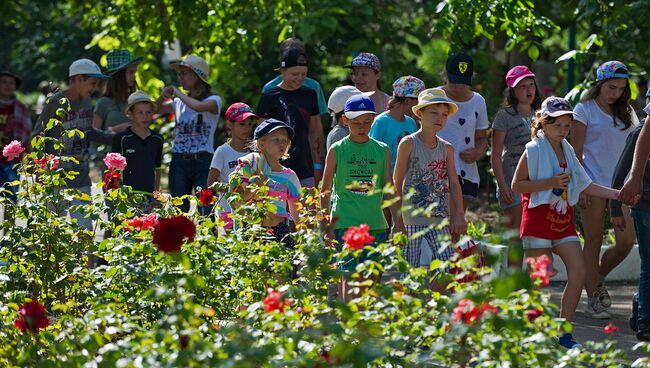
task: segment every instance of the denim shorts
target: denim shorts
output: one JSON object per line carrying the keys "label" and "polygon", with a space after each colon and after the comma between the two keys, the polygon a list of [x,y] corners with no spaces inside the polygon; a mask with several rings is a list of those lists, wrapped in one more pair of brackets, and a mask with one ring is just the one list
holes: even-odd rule
{"label": "denim shorts", "polygon": [[[379,258],[379,253],[374,252],[370,255],[370,251],[364,248],[358,258],[351,254],[340,260],[339,265],[341,270],[348,271],[352,271],[356,269],[357,265],[369,260],[377,261]],[[388,237],[388,230],[370,230],[369,232],[374,238],[374,243],[370,246],[375,246],[386,241]],[[342,238],[347,229],[335,229],[334,232],[335,237],[338,243],[337,250],[339,251],[343,250],[344,242]]]}
{"label": "denim shorts", "polygon": [[579,237],[575,235],[570,236],[559,239],[551,240],[530,236],[526,236],[522,237],[523,249],[542,249],[553,248],[562,244],[570,242],[580,242]]}

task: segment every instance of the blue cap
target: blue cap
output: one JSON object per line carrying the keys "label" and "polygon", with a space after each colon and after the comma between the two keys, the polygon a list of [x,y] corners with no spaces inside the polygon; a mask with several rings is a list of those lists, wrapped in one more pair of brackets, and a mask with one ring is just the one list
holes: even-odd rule
{"label": "blue cap", "polygon": [[348,98],[345,104],[344,111],[345,116],[349,119],[353,119],[361,115],[369,113],[375,115],[376,113],[374,104],[371,98],[367,96],[363,95],[355,95]]}
{"label": "blue cap", "polygon": [[293,128],[286,124],[286,123],[276,119],[270,118],[265,120],[260,124],[256,128],[254,132],[254,139],[259,139],[279,129],[286,129],[290,138],[293,139],[294,135],[294,131]]}

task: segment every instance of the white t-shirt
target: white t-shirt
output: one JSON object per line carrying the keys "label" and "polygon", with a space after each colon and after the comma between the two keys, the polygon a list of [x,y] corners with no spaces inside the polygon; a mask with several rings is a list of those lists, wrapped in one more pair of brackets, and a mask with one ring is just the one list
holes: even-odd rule
{"label": "white t-shirt", "polygon": [[183,153],[214,152],[214,135],[218,122],[221,106],[221,98],[216,95],[211,95],[202,101],[214,100],[217,105],[217,113],[205,112],[199,113],[190,108],[178,98],[174,98],[172,104],[172,108],[175,114],[175,125],[172,135],[173,138],[172,153]]}
{"label": "white t-shirt", "polygon": [[480,94],[473,92],[472,98],[465,102],[453,101],[458,107],[458,112],[449,118],[444,128],[437,135],[453,145],[456,170],[458,174],[462,179],[478,184],[480,179],[476,162],[469,164],[460,159],[459,153],[469,149],[475,148],[475,131],[488,129],[489,125],[485,100]]}
{"label": "white t-shirt", "polygon": [[622,122],[617,118],[615,127],[614,121],[612,116],[604,112],[598,105],[595,100],[588,100],[590,101],[578,103],[574,110],[574,119],[586,126],[583,151],[583,158],[584,167],[592,181],[603,186],[611,187],[613,175],[617,163],[625,145],[627,137],[631,132],[639,123],[635,113],[632,111],[631,116],[633,124],[627,130],[621,130],[624,126]]}
{"label": "white t-shirt", "polygon": [[[229,183],[229,175],[237,169],[238,159],[248,154],[248,151],[240,152],[232,148],[228,143],[224,143],[215,150],[211,163],[210,168],[219,170],[220,174],[218,180],[223,183]],[[218,212],[231,212],[231,208],[228,203],[226,196],[223,196],[218,203],[223,210],[218,210]]]}

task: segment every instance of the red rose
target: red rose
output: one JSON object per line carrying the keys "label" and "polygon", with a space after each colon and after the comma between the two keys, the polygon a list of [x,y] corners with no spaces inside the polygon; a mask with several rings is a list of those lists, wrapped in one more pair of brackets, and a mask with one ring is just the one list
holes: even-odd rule
{"label": "red rose", "polygon": [[120,187],[121,181],[121,175],[119,172],[115,171],[108,171],[105,176],[103,186],[104,192],[108,192],[108,190],[113,189],[117,189]]}
{"label": "red rose", "polygon": [[541,310],[536,308],[536,309],[529,310],[525,313],[528,320],[532,322],[533,321],[535,320],[543,314],[543,311]]}
{"label": "red rose", "polygon": [[542,256],[535,258],[530,257],[526,258],[526,262],[529,267],[530,277],[534,279],[540,279],[543,286],[547,286],[550,282],[551,273],[549,269],[551,264],[550,258],[546,255],[542,255]]}
{"label": "red rose", "polygon": [[179,251],[184,240],[193,241],[196,231],[196,225],[189,219],[182,215],[169,218],[161,218],[153,228],[153,243],[157,245],[160,250],[167,253]]}
{"label": "red rose", "polygon": [[145,230],[153,228],[158,222],[156,213],[150,213],[142,216],[137,216],[127,220],[127,226],[131,227],[126,230],[130,231],[131,228],[139,230]]}
{"label": "red rose", "polygon": [[203,206],[207,206],[213,203],[214,201],[214,196],[212,190],[208,188],[201,190],[200,193],[199,199]]}
{"label": "red rose", "polygon": [[51,154],[46,154],[41,158],[40,159],[36,158],[34,160],[35,164],[37,164],[41,169],[45,170],[49,167],[51,170],[55,170],[59,168],[59,158]]}
{"label": "red rose", "polygon": [[282,293],[278,291],[272,291],[267,295],[263,301],[265,313],[269,313],[275,310],[280,311],[278,312],[283,312],[285,307],[288,307],[292,302],[292,300],[288,298],[284,298]]}
{"label": "red rose", "polygon": [[350,226],[344,234],[342,238],[347,248],[356,250],[363,249],[366,244],[370,244],[374,241],[374,237],[369,234],[369,228],[367,224],[362,224],[359,226]]}
{"label": "red rose", "polygon": [[610,322],[605,328],[604,326],[603,332],[606,334],[611,334],[617,331],[618,331],[618,327],[613,324]]}
{"label": "red rose", "polygon": [[49,324],[44,306],[35,300],[24,304],[18,311],[19,317],[14,322],[14,326],[24,333],[28,332],[37,332],[41,329],[45,329]]}
{"label": "red rose", "polygon": [[457,322],[465,322],[466,324],[470,324],[478,320],[482,317],[484,313],[488,313],[497,314],[498,310],[497,308],[488,303],[483,303],[478,305],[474,305],[472,301],[468,299],[462,299],[458,304],[452,311],[452,319]]}

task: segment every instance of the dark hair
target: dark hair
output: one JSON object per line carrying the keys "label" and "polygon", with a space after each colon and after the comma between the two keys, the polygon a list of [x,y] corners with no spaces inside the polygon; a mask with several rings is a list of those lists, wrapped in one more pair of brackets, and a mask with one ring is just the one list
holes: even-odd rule
{"label": "dark hair", "polygon": [[391,95],[388,101],[388,109],[390,110],[400,105],[407,100],[407,97],[397,96]]}
{"label": "dark hair", "polygon": [[[616,118],[618,118],[622,121],[624,126],[621,130],[627,130],[632,124],[632,112],[633,110],[629,102],[631,98],[631,91],[629,82],[627,82],[622,94],[612,105],[612,109],[614,117],[613,125],[616,126]],[[603,84],[610,79],[606,79],[597,82],[590,88],[585,96],[581,101],[585,102],[596,99],[599,95]],[[614,73],[621,73],[626,72],[624,69],[617,69]]]}
{"label": "dark hair", "polygon": [[537,133],[542,130],[544,125],[554,124],[557,119],[556,117],[547,116],[543,117],[540,111],[537,111],[533,120],[531,128],[531,139],[535,139],[537,137]]}
{"label": "dark hair", "polygon": [[130,94],[134,92],[137,88],[137,86],[129,87],[126,80],[126,68],[125,68],[113,74],[111,79],[108,79],[105,86],[103,95],[107,97],[113,98],[117,102],[126,102]]}
{"label": "dark hair", "polygon": [[198,87],[194,93],[190,92],[190,96],[200,101],[205,99],[208,97],[213,95],[214,93],[212,92],[211,85],[200,79],[197,74],[197,80],[200,84],[199,89]]}
{"label": "dark hair", "polygon": [[294,37],[290,37],[282,41],[279,47],[279,51],[280,55],[284,54],[284,52],[291,48],[297,48],[303,51],[305,50],[304,43],[298,38]]}
{"label": "dark hair", "polygon": [[[500,106],[505,109],[509,107],[513,109],[518,114],[517,107],[519,102],[515,94],[515,88],[508,87],[506,93],[504,100]],[[535,84],[535,95],[531,105],[533,111],[540,109],[541,105],[540,91],[539,90],[535,79],[532,78]]]}

